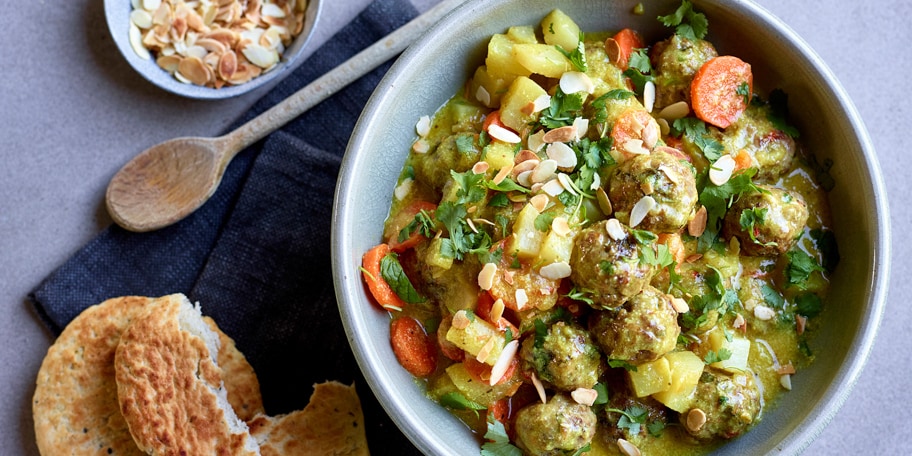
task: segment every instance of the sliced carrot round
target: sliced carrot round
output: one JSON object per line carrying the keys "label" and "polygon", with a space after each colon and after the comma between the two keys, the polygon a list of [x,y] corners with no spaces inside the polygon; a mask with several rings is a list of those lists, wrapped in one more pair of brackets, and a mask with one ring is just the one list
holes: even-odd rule
{"label": "sliced carrot round", "polygon": [[629,59],[635,49],[644,48],[645,44],[643,40],[637,32],[629,28],[625,28],[606,41],[605,46],[610,61],[614,63],[622,70],[626,70],[629,65]]}
{"label": "sliced carrot round", "polygon": [[720,128],[725,128],[738,119],[746,108],[752,93],[752,72],[749,64],[734,56],[720,56],[707,61],[696,73],[691,84],[691,103],[693,111],[698,118]]}
{"label": "sliced carrot round", "polygon": [[390,340],[395,355],[400,364],[412,375],[418,377],[428,377],[436,370],[437,362],[437,355],[436,346],[427,334],[420,322],[411,317],[402,317],[392,320],[390,326]]}
{"label": "sliced carrot round", "polygon": [[390,247],[386,244],[379,244],[366,252],[362,258],[362,272],[363,278],[371,294],[377,303],[385,310],[398,310],[404,308],[406,304],[392,289],[381,274],[381,261],[386,255],[390,253]]}

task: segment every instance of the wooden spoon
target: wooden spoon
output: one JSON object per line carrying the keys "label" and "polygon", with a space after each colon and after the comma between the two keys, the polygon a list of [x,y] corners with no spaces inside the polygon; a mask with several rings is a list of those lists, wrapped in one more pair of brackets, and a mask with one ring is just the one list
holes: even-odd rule
{"label": "wooden spoon", "polygon": [[227,166],[237,153],[277,129],[401,52],[430,26],[465,0],[444,0],[434,7],[298,91],[285,100],[226,135],[214,138],[186,137],[171,139],[147,149],[121,168],[110,181],[106,193],[106,205],[114,221],[127,230],[143,232],[159,229],[181,220],[205,203],[218,187]]}

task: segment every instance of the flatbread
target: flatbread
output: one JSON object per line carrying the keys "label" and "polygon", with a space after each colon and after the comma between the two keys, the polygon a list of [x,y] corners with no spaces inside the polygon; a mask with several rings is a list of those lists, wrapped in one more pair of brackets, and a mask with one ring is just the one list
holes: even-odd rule
{"label": "flatbread", "polygon": [[250,429],[260,445],[261,455],[266,456],[354,456],[369,455],[361,405],[354,386],[347,386],[335,381],[314,385],[314,391],[307,406],[302,410],[274,417],[260,416],[249,422]]}
{"label": "flatbread", "polygon": [[142,315],[137,316],[121,336],[115,355],[114,366],[120,409],[138,447],[149,455],[259,455],[258,448],[245,423],[239,419],[228,402],[216,356],[219,349],[219,338],[204,322],[198,306],[194,306],[182,295],[170,295],[154,301]]}
{"label": "flatbread", "polygon": [[[38,373],[33,401],[33,417],[37,444],[41,454],[46,456],[71,455],[107,455],[136,456],[146,454],[138,449],[119,410],[114,369],[115,350],[122,333],[135,317],[143,311],[154,298],[130,296],[113,298],[85,310],[68,325],[49,349]],[[252,417],[263,412],[258,382],[252,368],[227,336],[218,331],[223,342],[218,358],[225,366],[225,380],[230,400],[241,415]]]}

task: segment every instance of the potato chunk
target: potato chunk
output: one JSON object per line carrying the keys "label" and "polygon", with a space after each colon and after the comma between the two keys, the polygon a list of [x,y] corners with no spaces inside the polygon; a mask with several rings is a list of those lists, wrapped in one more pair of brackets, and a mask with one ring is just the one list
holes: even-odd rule
{"label": "potato chunk", "polygon": [[552,45],[558,45],[567,51],[571,51],[577,48],[581,31],[578,25],[567,15],[559,9],[555,9],[541,21],[542,31],[545,43]]}

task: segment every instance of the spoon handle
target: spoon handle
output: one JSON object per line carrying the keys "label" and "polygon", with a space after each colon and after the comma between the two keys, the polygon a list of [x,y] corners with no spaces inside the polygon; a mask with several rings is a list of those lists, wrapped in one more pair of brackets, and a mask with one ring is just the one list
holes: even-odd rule
{"label": "spoon handle", "polygon": [[308,110],[401,52],[428,28],[465,0],[444,0],[432,8],[312,82],[273,107],[219,139],[227,143],[229,151],[223,159],[226,164],[241,150],[266,136]]}

